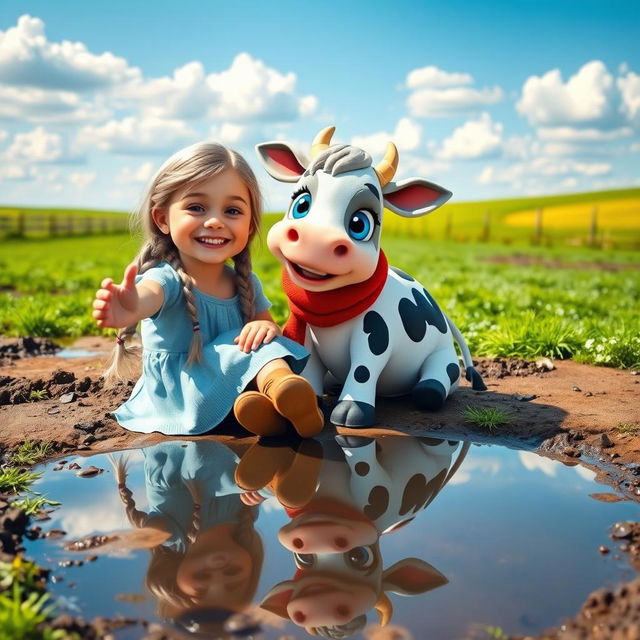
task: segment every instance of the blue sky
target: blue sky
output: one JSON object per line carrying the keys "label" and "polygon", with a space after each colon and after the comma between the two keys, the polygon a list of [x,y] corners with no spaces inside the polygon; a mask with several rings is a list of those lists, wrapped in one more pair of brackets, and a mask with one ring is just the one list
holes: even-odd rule
{"label": "blue sky", "polygon": [[540,1],[430,2],[304,3],[281,0],[271,3],[235,2],[101,2],[5,0],[0,4],[0,203],[132,209],[155,168],[176,149],[201,139],[216,139],[244,153],[257,171],[271,210],[284,207],[288,189],[271,181],[256,163],[253,145],[264,140],[285,140],[306,152],[315,132],[329,124],[337,125],[336,140],[364,146],[377,160],[389,138],[395,141],[400,151],[399,177],[422,176],[450,188],[458,201],[636,186],[640,183],[640,14],[636,1]]}

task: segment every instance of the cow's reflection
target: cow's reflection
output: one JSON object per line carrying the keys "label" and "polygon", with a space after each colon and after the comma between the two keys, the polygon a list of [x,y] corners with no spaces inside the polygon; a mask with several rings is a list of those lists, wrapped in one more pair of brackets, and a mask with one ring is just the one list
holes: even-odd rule
{"label": "cow's reflection", "polygon": [[429,563],[416,558],[405,558],[384,570],[379,544],[380,536],[395,531],[409,523],[419,511],[429,505],[461,465],[469,446],[464,444],[452,465],[453,455],[459,443],[440,439],[397,436],[374,439],[338,435],[335,442],[313,443],[307,440],[297,453],[290,449],[257,445],[243,457],[236,471],[236,482],[246,490],[256,490],[267,485],[283,505],[291,521],[280,530],[278,537],[282,545],[292,552],[298,570],[292,579],[276,584],[263,599],[262,607],[305,628],[308,632],[336,638],[347,637],[364,626],[366,612],[375,607],[384,626],[392,617],[392,604],[386,592],[408,595],[420,594],[446,584],[447,578]]}

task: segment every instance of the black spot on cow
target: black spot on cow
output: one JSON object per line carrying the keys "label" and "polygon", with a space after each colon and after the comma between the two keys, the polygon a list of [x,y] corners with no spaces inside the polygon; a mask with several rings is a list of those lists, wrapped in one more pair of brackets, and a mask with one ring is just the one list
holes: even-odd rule
{"label": "black spot on cow", "polygon": [[396,268],[398,267],[391,266],[390,269],[400,277],[408,281],[413,282],[414,278],[405,272],[400,269]]}
{"label": "black spot on cow", "polygon": [[364,316],[363,323],[363,330],[366,334],[370,334],[368,338],[369,348],[373,355],[380,355],[386,351],[389,345],[389,331],[386,323],[380,314],[374,311],[370,311]]}
{"label": "black spot on cow", "polygon": [[370,467],[368,463],[361,461],[357,463],[356,464],[354,468],[357,475],[362,477],[366,476],[369,472],[370,471]]}
{"label": "black spot on cow", "polygon": [[368,503],[363,510],[364,515],[371,520],[375,520],[385,513],[389,504],[389,493],[387,489],[380,485],[376,485],[371,490],[368,497]]}
{"label": "black spot on cow", "polygon": [[422,341],[426,333],[427,326],[431,325],[437,328],[444,335],[447,331],[447,323],[441,311],[431,296],[424,290],[427,297],[423,296],[421,292],[415,289],[411,289],[415,302],[413,302],[407,298],[402,298],[399,303],[398,309],[404,329],[411,340],[417,343]]}
{"label": "black spot on cow", "polygon": [[428,446],[437,446],[443,443],[444,441],[443,439],[424,436],[418,437],[418,439],[423,443]]}
{"label": "black spot on cow", "polygon": [[355,369],[354,373],[354,377],[356,381],[360,383],[364,383],[368,381],[370,377],[370,373],[368,367],[361,365]]}
{"label": "black spot on cow", "polygon": [[459,379],[460,375],[460,366],[456,363],[450,363],[447,367],[446,371],[452,384],[453,384]]}

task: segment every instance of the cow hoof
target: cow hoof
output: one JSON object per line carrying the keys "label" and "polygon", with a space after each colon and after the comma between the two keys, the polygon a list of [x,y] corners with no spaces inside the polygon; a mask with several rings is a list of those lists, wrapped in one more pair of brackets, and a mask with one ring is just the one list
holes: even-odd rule
{"label": "cow hoof", "polygon": [[333,437],[337,443],[340,447],[344,449],[349,448],[357,448],[365,446],[374,441],[373,439],[368,437],[347,435],[337,435]]}
{"label": "cow hoof", "polygon": [[417,407],[423,410],[432,411],[438,410],[443,406],[447,396],[444,386],[438,381],[434,379],[421,380],[412,390],[412,397]]}
{"label": "cow hoof", "polygon": [[367,403],[349,400],[342,400],[336,405],[332,412],[330,420],[334,425],[352,427],[365,427],[375,425],[375,408]]}

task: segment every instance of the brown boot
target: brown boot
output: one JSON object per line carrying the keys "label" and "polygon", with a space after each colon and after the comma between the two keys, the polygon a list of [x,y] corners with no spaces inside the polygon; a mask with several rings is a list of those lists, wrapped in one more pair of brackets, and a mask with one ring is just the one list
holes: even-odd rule
{"label": "brown boot", "polygon": [[263,382],[261,391],[270,398],[277,412],[289,420],[301,437],[312,437],[320,432],[324,425],[324,416],[318,407],[315,392],[309,383],[302,377],[292,373],[289,369],[281,368],[275,370],[268,375]]}
{"label": "brown boot", "polygon": [[270,436],[281,435],[286,432],[287,424],[286,420],[276,411],[272,402],[269,397],[262,393],[254,391],[248,391],[239,395],[234,404],[233,411],[238,422],[246,429],[252,433],[261,436]]}

